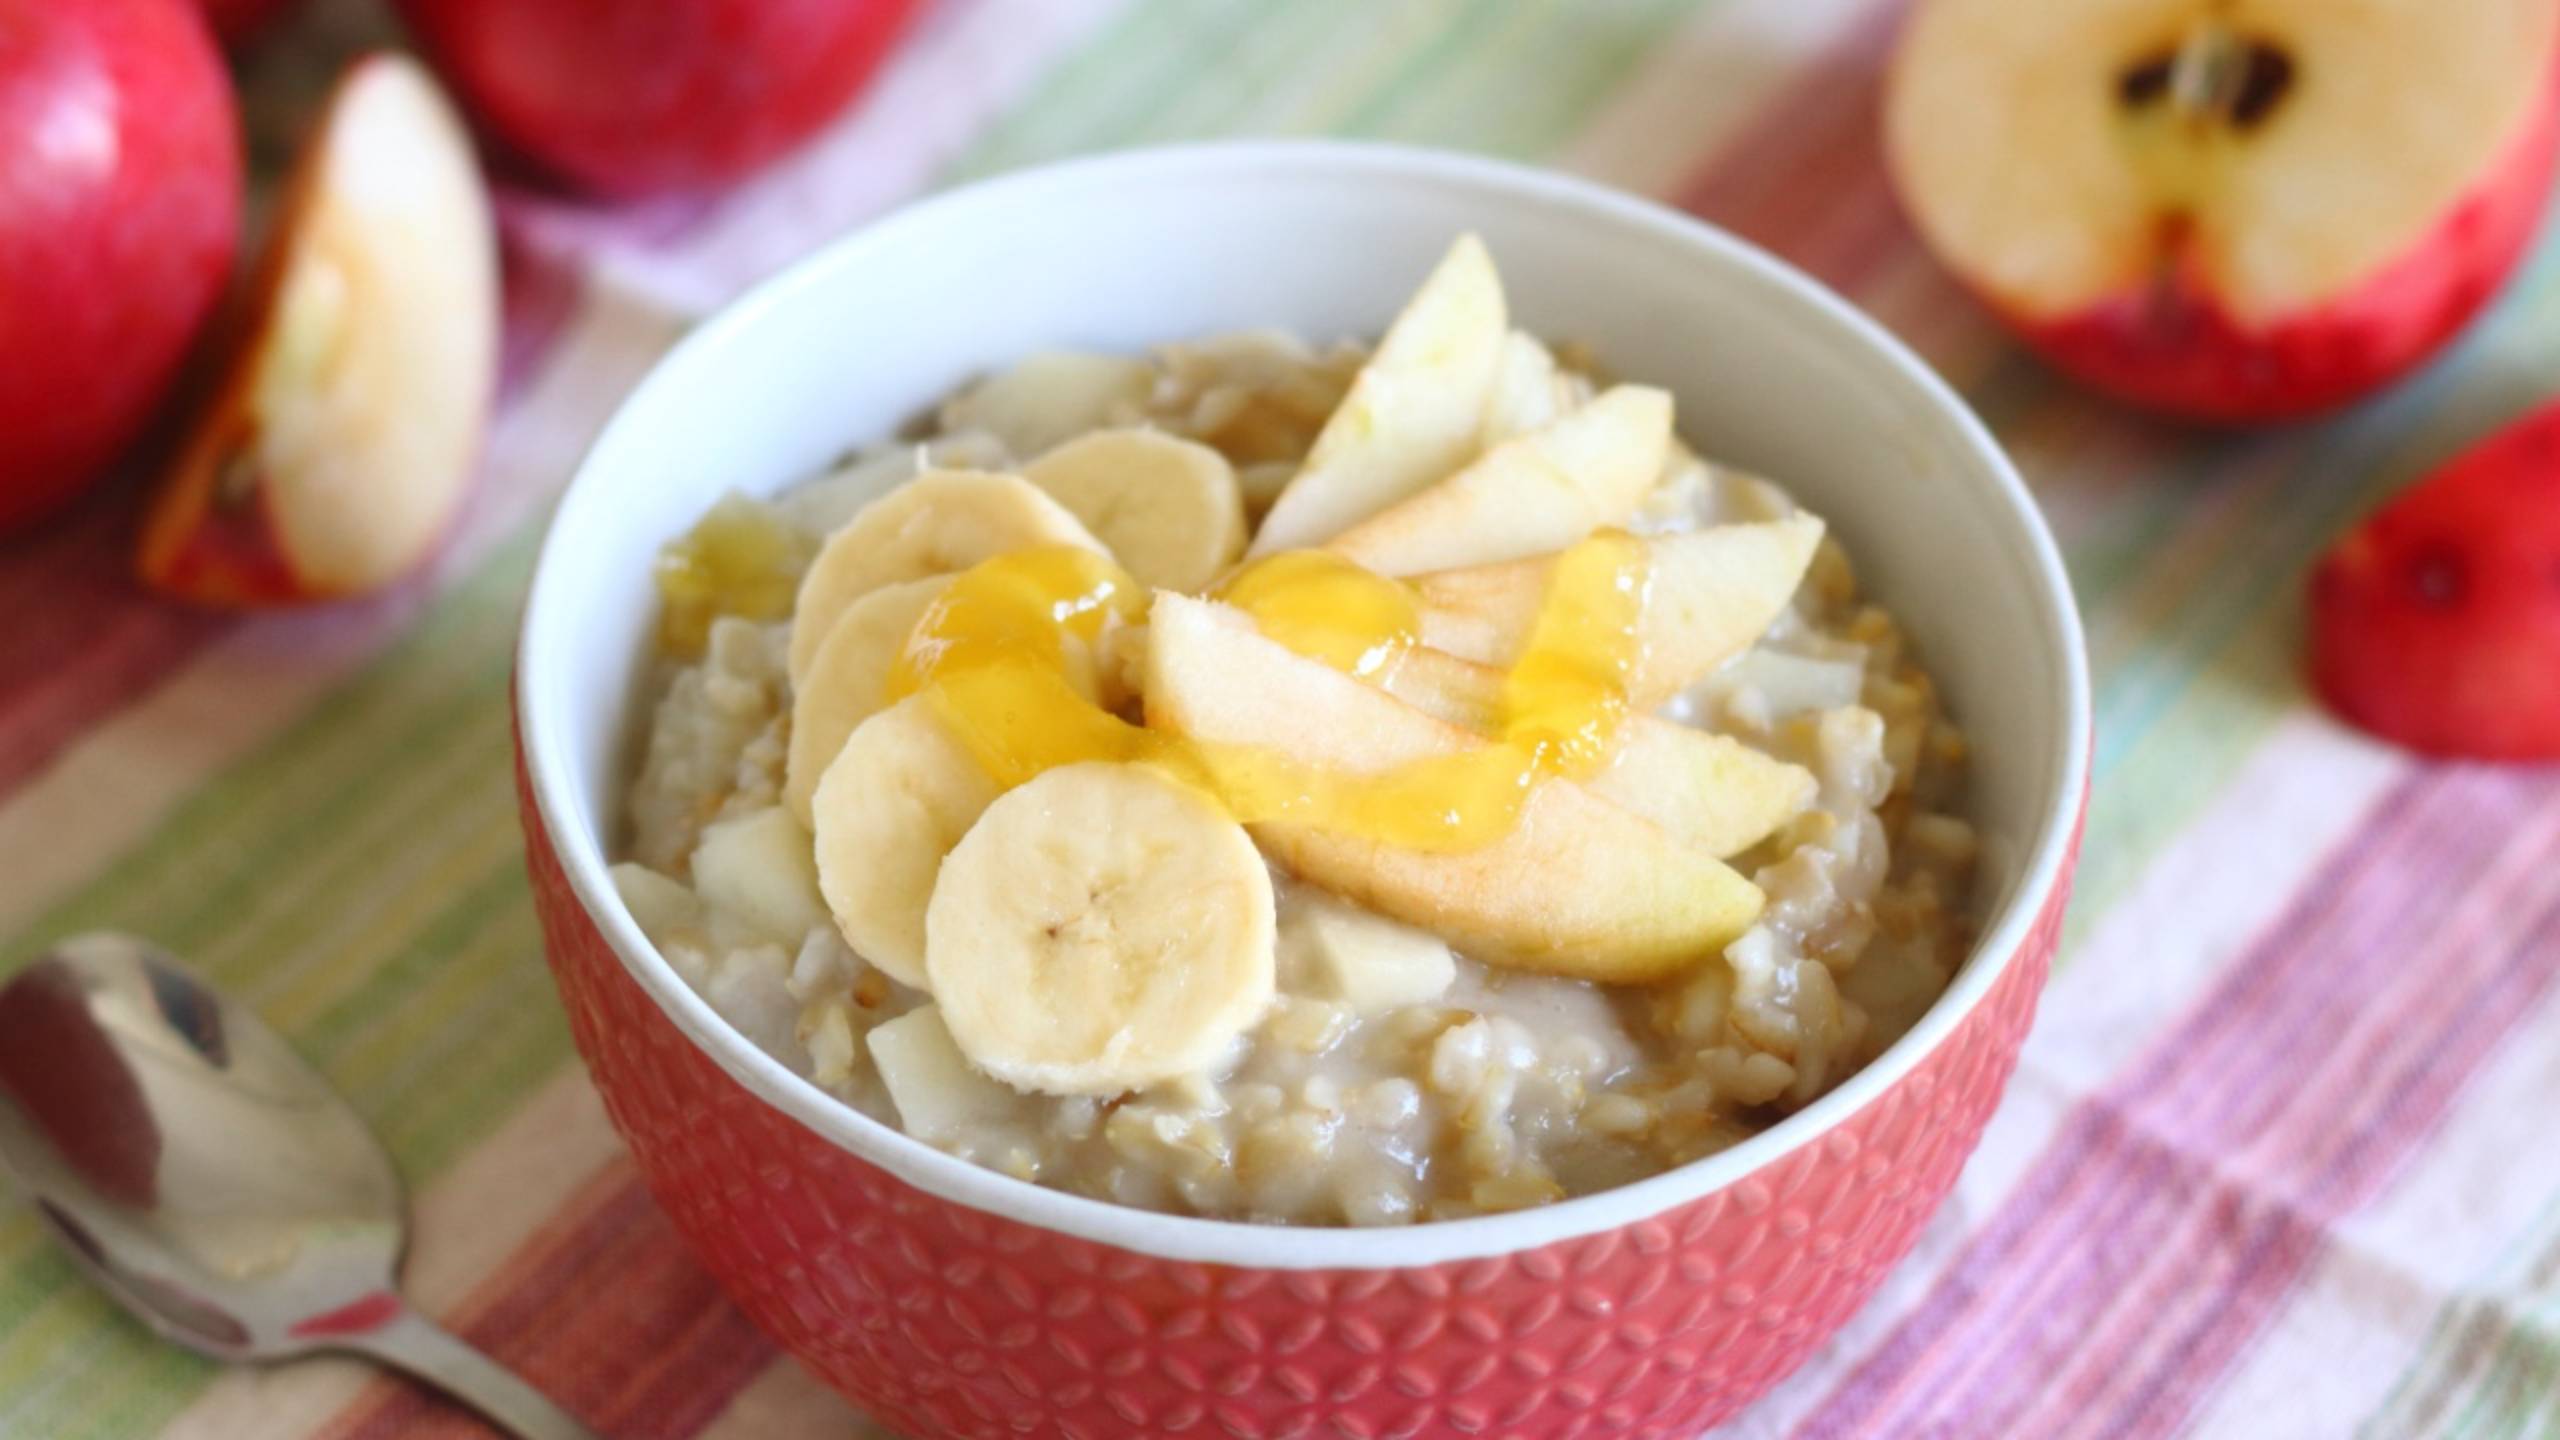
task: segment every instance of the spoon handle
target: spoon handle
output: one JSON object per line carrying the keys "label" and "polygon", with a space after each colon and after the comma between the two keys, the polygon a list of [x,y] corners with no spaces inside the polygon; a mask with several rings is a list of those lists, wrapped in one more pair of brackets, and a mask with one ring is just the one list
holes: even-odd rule
{"label": "spoon handle", "polygon": [[405,1306],[397,1317],[381,1327],[348,1340],[348,1345],[415,1377],[461,1401],[522,1440],[599,1440],[595,1434],[532,1386],[467,1343]]}

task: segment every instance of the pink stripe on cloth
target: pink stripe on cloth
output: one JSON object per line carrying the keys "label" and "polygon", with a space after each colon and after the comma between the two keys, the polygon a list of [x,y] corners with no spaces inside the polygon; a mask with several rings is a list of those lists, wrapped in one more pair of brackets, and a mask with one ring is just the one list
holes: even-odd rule
{"label": "pink stripe on cloth", "polygon": [[1803,1425],[1803,1435],[2169,1433],[2185,1420],[2322,1249],[2324,1226],[2368,1198],[2414,1151],[2515,1021],[2560,974],[2560,782],[2467,770],[2433,770],[2402,784],[2215,988],[2127,1074],[2079,1107],[2004,1205],[1919,1304]]}
{"label": "pink stripe on cloth", "polygon": [[95,721],[150,688],[167,670],[229,627],[229,619],[153,599],[132,576],[133,512],[140,484],[124,481],[88,498],[72,515],[31,535],[0,544],[0,610],[13,618],[0,632],[0,796],[27,779]]}
{"label": "pink stripe on cloth", "polygon": [[[1998,1362],[2014,1375],[2049,1371],[2077,1342],[2077,1334],[2049,1331],[2030,1336],[2018,1354],[1977,1342],[1929,1353],[1937,1337],[1971,1323],[1978,1342],[2014,1318],[2044,1313],[2058,1293],[2101,1284],[2139,1262],[2138,1253],[2103,1242],[2154,1208],[2176,1203],[2158,1187],[2178,1173],[2171,1154],[2133,1126],[2126,1110],[2093,1103],[2063,1125],[2043,1160],[2020,1180],[2010,1200],[1931,1293],[1825,1405],[1816,1423],[1852,1428],[1865,1409],[1932,1412],[1946,1393],[1978,1381],[1984,1368]],[[2352,897],[2381,900],[2381,892],[2364,884],[2411,792],[2403,790],[2384,801],[2361,833],[2321,869],[2324,884],[2309,888],[2271,933],[2320,934],[2333,922],[2348,926],[2373,925],[2386,917],[2381,905],[2338,917],[2336,902]],[[2243,969],[2216,1000],[2222,1007],[2250,1002],[2245,985],[2261,972]],[[2119,1156],[2114,1185],[2091,1157]],[[2069,1213],[2077,1224],[2046,1223]]]}
{"label": "pink stripe on cloth", "polygon": [[[637,1440],[682,1440],[709,1424],[747,1383],[774,1363],[775,1353],[696,1265],[650,1197],[627,1157],[604,1168],[464,1305],[458,1331],[605,1434]],[[462,1408],[413,1384],[385,1377],[315,1435],[314,1440],[380,1440],[419,1436],[479,1440],[494,1433]]]}

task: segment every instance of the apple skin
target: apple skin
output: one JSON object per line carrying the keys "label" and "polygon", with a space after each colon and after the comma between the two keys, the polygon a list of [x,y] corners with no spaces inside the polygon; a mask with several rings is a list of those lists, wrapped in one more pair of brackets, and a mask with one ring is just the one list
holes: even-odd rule
{"label": "apple skin", "polygon": [[702,190],[734,182],[807,138],[840,111],[877,66],[918,5],[912,0],[447,0],[402,0],[400,9],[426,51],[486,132],[583,191],[619,198]]}
{"label": "apple skin", "polygon": [[2122,296],[2068,317],[2028,317],[2007,310],[1986,293],[1980,297],[2023,341],[2058,368],[2096,389],[2153,411],[2205,422],[2236,425],[2301,419],[2336,409],[2380,389],[2425,362],[2460,332],[2505,283],[2527,251],[2545,212],[2560,148],[2560,66],[2555,68],[2530,122],[2519,131],[2497,163],[2414,245],[2351,292],[2321,306],[2260,326],[2243,326],[2191,275],[2178,275],[2161,291]]}
{"label": "apple skin", "polygon": [[297,4],[299,0],[199,0],[224,44],[236,46],[245,42],[274,22],[283,12]]}
{"label": "apple skin", "polygon": [[160,402],[228,280],[236,255],[243,200],[242,141],[229,79],[210,30],[192,0],[0,0],[0,136],[0,231],[0,424],[0,532],[24,526],[74,499],[128,448]]}

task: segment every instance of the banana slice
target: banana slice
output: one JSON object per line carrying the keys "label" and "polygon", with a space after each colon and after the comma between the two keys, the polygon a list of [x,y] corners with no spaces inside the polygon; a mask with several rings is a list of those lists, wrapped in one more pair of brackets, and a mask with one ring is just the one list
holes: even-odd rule
{"label": "banana slice", "polygon": [[951,586],[953,576],[939,575],[880,587],[856,599],[836,620],[795,687],[784,783],[784,802],[805,827],[813,824],[812,801],[822,776],[857,725],[886,706],[888,673],[928,608]]}
{"label": "banana slice", "polygon": [[1137,412],[1144,404],[1154,383],[1154,369],[1147,361],[1128,357],[1072,352],[1037,352],[978,383],[943,407],[942,422],[946,432],[984,431],[993,435],[1016,457],[1035,455],[1075,435],[1110,422],[1117,414]]}
{"label": "banana slice", "polygon": [[1305,464],[1274,503],[1248,553],[1254,557],[1323,543],[1348,527],[1447,476],[1473,455],[1503,351],[1508,316],[1500,280],[1481,240],[1469,233],[1458,240],[1397,317],[1314,443]]}
{"label": "banana slice", "polygon": [[1243,498],[1233,466],[1213,448],[1152,430],[1132,428],[1093,432],[1060,445],[1027,467],[1023,476],[1074,514],[1136,579],[1148,586],[1191,593],[1202,590],[1242,552],[1247,534]]}
{"label": "banana slice", "polygon": [[872,964],[906,985],[926,984],[926,911],[945,857],[996,799],[999,788],[935,715],[931,697],[917,694],[868,718],[855,728],[819,782],[812,802],[819,891],[847,943]]}
{"label": "banana slice", "polygon": [[1017,476],[970,471],[931,471],[875,500],[829,538],[803,579],[796,601],[789,656],[790,678],[798,686],[836,620],[853,601],[882,586],[956,572],[998,555],[1043,544],[1074,544],[1109,553],[1074,516],[1038,488]]}
{"label": "banana slice", "polygon": [[1275,903],[1269,873],[1247,834],[1212,799],[1150,767],[1088,762],[1047,771],[994,802],[942,864],[926,920],[926,973],[951,1035],[973,1064],[1015,1087],[1057,1094],[1113,1094],[1208,1069],[1265,1010],[1274,990]]}

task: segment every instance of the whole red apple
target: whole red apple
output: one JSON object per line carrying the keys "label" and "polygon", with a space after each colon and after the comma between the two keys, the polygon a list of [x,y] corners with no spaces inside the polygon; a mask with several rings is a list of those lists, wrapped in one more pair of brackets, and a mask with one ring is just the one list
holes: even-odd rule
{"label": "whole red apple", "polygon": [[241,222],[242,144],[228,78],[205,20],[191,0],[0,0],[0,530],[18,526],[72,499],[127,447],[159,401],[230,274]]}
{"label": "whole red apple", "polygon": [[2560,130],[2560,9],[2548,0],[2383,0],[2160,0],[2132,7],[2022,0],[1923,0],[1911,17],[1890,77],[1885,129],[1891,173],[1923,237],[1949,268],[2047,359],[2098,388],[2160,411],[2219,422],[2282,419],[2327,410],[2367,394],[2425,361],[2461,330],[2517,266],[2546,207]]}
{"label": "whole red apple", "polygon": [[915,5],[908,0],[402,0],[402,11],[441,71],[487,130],[534,161],[589,191],[616,196],[701,189],[734,181],[805,139],[842,108],[880,61]]}
{"label": "whole red apple", "polygon": [[2560,405],[2546,406],[2470,450],[2383,507],[2336,543],[2314,570],[2309,602],[2310,674],[2319,693],[2339,715],[2375,734],[2426,754],[2506,761],[2560,761]]}

